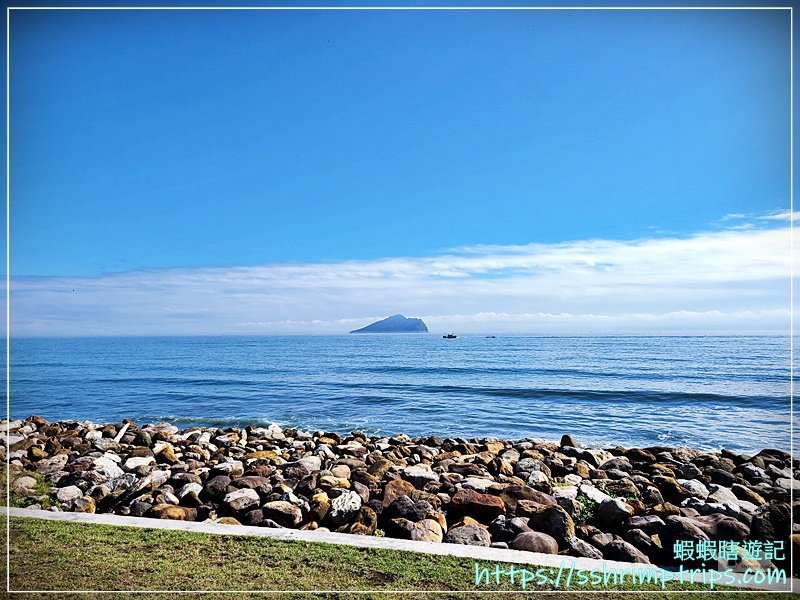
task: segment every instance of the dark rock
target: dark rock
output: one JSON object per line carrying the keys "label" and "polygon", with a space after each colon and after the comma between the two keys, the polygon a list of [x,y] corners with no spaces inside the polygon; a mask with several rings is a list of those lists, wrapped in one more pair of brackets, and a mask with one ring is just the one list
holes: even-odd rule
{"label": "dark rock", "polygon": [[261,525],[264,519],[263,512],[261,509],[255,509],[245,513],[242,517],[242,522],[246,525],[253,526],[257,526]]}
{"label": "dark rock", "polygon": [[597,533],[589,536],[589,541],[592,545],[601,550],[610,543],[614,540],[614,536],[609,533]]}
{"label": "dark rock", "polygon": [[597,506],[596,519],[602,524],[613,526],[617,525],[625,521],[634,514],[633,508],[628,504],[619,498],[610,498],[602,502]]}
{"label": "dark rock", "polygon": [[560,506],[554,505],[544,505],[529,513],[529,517],[528,526],[537,531],[542,531],[555,539],[561,551],[568,547],[567,543],[569,539],[575,536],[575,531],[574,524],[570,516]]}
{"label": "dark rock", "polygon": [[567,446],[570,447],[578,447],[577,443],[571,435],[566,434],[561,437],[560,446],[563,447]]}
{"label": "dark rock", "polygon": [[761,506],[753,517],[750,533],[750,539],[762,541],[769,540],[788,540],[791,534],[791,527],[792,519],[790,506],[786,503],[780,502],[775,502]]}
{"label": "dark rock", "polygon": [[672,552],[676,542],[681,541],[681,542],[692,541],[696,544],[699,541],[709,541],[708,535],[690,518],[671,515],[665,518],[665,524],[661,529],[659,533],[659,538],[666,555],[666,562],[671,563],[675,562]]}
{"label": "dark rock", "polygon": [[710,478],[711,482],[729,488],[735,483],[743,483],[743,481],[732,473],[728,471],[717,468],[713,468],[705,470],[704,475]]}
{"label": "dark rock", "polygon": [[640,529],[633,528],[629,530],[623,537],[624,540],[636,548],[651,559],[656,558],[659,554],[661,550],[645,532]]}
{"label": "dark rock", "polygon": [[657,459],[652,453],[643,449],[633,448],[626,451],[625,456],[633,463],[637,463],[641,462],[648,463],[655,463]]}
{"label": "dark rock", "polygon": [[[144,515],[154,506],[150,503],[138,501],[132,504],[130,508],[130,516],[140,517]],[[103,489],[108,489],[106,488],[100,488]]]}
{"label": "dark rock", "polygon": [[692,496],[692,493],[681,485],[672,477],[656,476],[652,480],[657,486],[663,497],[666,501],[675,504],[679,504],[684,500]]}
{"label": "dark rock", "polygon": [[501,514],[505,514],[505,506],[502,500],[496,496],[481,494],[473,490],[465,489],[460,489],[453,497],[448,509],[448,520],[453,522],[465,516],[471,517],[480,522],[488,525],[494,519]]}
{"label": "dark rock", "polygon": [[219,475],[207,481],[204,486],[204,492],[215,499],[223,496],[227,493],[227,488],[231,483],[231,478],[225,475]]}
{"label": "dark rock", "polygon": [[382,520],[388,520],[401,518],[415,522],[424,519],[428,513],[434,509],[428,502],[422,501],[414,503],[409,496],[404,496],[399,497],[395,500],[382,511],[381,516]]}
{"label": "dark rock", "polygon": [[269,485],[269,478],[254,476],[245,476],[232,480],[230,484],[238,488],[243,488],[256,489],[261,486],[265,485]]}
{"label": "dark rock", "polygon": [[528,525],[528,520],[518,517],[509,519],[505,515],[501,515],[492,521],[489,527],[489,532],[493,541],[502,542],[511,542],[515,537],[521,533],[529,531],[533,531]]}
{"label": "dark rock", "polygon": [[347,531],[352,534],[359,535],[373,535],[377,528],[378,518],[375,512],[367,506],[361,506],[360,510],[350,525]]}
{"label": "dark rock", "polygon": [[737,519],[720,513],[703,516],[698,516],[693,518],[693,522],[702,530],[707,534],[710,539],[725,540],[729,540],[740,542],[746,540],[751,530],[744,524]]}
{"label": "dark rock", "polygon": [[642,563],[649,564],[650,560],[643,552],[631,544],[623,540],[614,540],[603,548],[603,555],[605,559],[625,562]]}
{"label": "dark rock", "polygon": [[615,469],[629,473],[633,470],[632,466],[630,462],[627,458],[621,457],[617,457],[606,461],[599,466],[600,469],[605,470]]}
{"label": "dark rock", "polygon": [[411,539],[411,532],[414,527],[414,522],[407,519],[398,518],[387,521],[384,527],[385,536],[390,538],[399,539]]}
{"label": "dark rock", "polygon": [[658,534],[660,530],[665,524],[663,520],[658,516],[654,515],[647,515],[645,516],[633,516],[627,519],[625,523],[625,529],[639,529],[648,535]]}

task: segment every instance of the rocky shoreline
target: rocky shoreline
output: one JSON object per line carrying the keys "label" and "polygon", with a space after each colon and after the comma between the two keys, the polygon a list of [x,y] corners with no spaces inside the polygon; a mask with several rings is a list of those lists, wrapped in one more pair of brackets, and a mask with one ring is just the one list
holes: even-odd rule
{"label": "rocky shoreline", "polygon": [[[559,444],[527,439],[513,441],[409,436],[369,437],[356,431],[347,436],[322,431],[311,434],[277,427],[213,428],[193,427],[182,431],[168,423],[137,425],[132,421],[98,424],[86,421],[49,422],[34,415],[24,420],[0,422],[1,452],[10,465],[11,493],[18,503],[36,508],[145,517],[330,531],[444,543],[477,545],[620,561],[713,568],[747,567],[759,570],[773,566],[798,574],[789,564],[790,549],[795,546],[795,563],[800,556],[800,515],[791,499],[800,489],[800,463],[781,450],[766,449],[753,456],[730,452],[706,453],[683,447],[587,449],[565,434]],[[727,549],[711,567],[706,556],[675,556],[675,547],[718,547]],[[754,548],[782,549],[755,561]],[[42,478],[53,488],[46,496],[36,489]]]}

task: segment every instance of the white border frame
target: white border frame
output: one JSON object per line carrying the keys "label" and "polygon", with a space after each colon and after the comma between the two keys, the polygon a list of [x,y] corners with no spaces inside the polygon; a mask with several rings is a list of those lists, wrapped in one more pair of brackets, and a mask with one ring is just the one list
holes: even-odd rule
{"label": "white border frame", "polygon": [[[708,6],[680,7],[659,6],[653,7],[630,6],[606,7],[573,6],[563,7],[489,7],[485,6],[467,7],[444,6],[422,7],[361,6],[347,7],[320,6],[280,7],[273,6],[265,7],[156,7],[152,6],[130,7],[29,7],[19,6],[6,8],[6,243],[6,419],[10,421],[10,137],[10,18],[12,10],[254,10],[299,11],[311,10],[344,11],[380,10],[399,11],[407,10],[420,11],[504,11],[573,10],[577,11],[638,10],[788,10],[790,23],[790,281],[790,455],[794,458],[793,427],[794,423],[793,400],[793,362],[794,350],[793,315],[794,244],[793,233],[794,214],[793,207],[793,6],[748,6],[712,7]],[[494,594],[532,593],[540,590],[517,590],[513,591],[487,590],[352,590],[272,590],[268,591],[248,590],[78,590],[65,591],[55,590],[10,590],[10,511],[6,510],[6,593],[70,594],[87,593],[144,593],[153,594],[216,593],[283,594],[287,593],[306,594],[345,593],[354,594],[380,593],[387,594],[447,593]],[[613,593],[714,593],[721,590],[674,591],[658,590],[613,591]],[[560,590],[549,590],[545,593],[610,593],[612,590],[598,589],[587,590],[564,589]],[[7,454],[6,459],[6,506],[10,506],[10,460]],[[779,590],[766,590],[750,591],[724,589],[729,593],[787,593]],[[794,581],[789,573],[786,578],[791,581],[790,593],[794,593]],[[789,564],[793,564],[793,547],[789,547]],[[794,500],[793,489],[790,489],[790,508]]]}

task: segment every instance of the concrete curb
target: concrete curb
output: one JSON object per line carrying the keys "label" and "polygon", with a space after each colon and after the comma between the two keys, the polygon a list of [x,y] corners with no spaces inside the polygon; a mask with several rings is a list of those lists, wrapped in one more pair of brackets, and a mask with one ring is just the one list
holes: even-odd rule
{"label": "concrete curb", "polygon": [[[470,558],[482,562],[481,568],[489,568],[493,571],[494,563],[513,563],[547,568],[552,579],[556,578],[561,570],[564,582],[570,569],[601,572],[614,569],[619,573],[626,569],[628,574],[644,569],[651,569],[672,574],[678,580],[677,569],[642,564],[556,555],[464,545],[424,542],[329,532],[323,532],[248,526],[227,525],[218,523],[152,519],[114,515],[48,511],[19,508],[0,507],[0,514],[26,518],[36,518],[45,520],[169,530],[224,535],[242,535],[268,538],[285,541],[319,542],[359,547],[406,551],[429,554]],[[800,580],[787,578],[786,584],[774,584],[738,583],[730,587],[775,591],[800,591]],[[702,575],[696,574],[690,581],[703,584]],[[491,587],[487,586],[474,591],[492,592]],[[584,591],[602,591],[587,586]],[[684,573],[684,582],[690,582],[688,574]],[[572,586],[572,592],[580,589]]]}

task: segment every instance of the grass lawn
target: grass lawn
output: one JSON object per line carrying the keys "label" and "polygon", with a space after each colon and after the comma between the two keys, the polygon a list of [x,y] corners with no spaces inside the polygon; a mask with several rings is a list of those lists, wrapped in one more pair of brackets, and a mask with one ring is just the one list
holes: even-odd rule
{"label": "grass lawn", "polygon": [[[224,598],[253,597],[252,591],[266,592],[274,590],[308,591],[312,593],[257,594],[279,598],[375,598],[456,599],[497,597],[514,598],[518,594],[496,594],[500,590],[520,590],[519,586],[506,584],[475,587],[475,560],[404,552],[231,535],[217,535],[15,518],[10,518],[10,581],[12,590],[53,590],[47,593],[14,595],[23,598],[130,598],[167,597],[170,593],[60,594],[54,592],[76,590],[243,590],[251,593],[181,594],[180,598]],[[605,590],[603,594],[572,593],[547,593],[552,587],[527,587],[538,597],[561,599],[595,596],[628,600],[662,597],[661,593],[622,593]],[[715,591],[713,597],[734,599],[753,598],[789,598],[790,594],[742,593]],[[615,590],[661,590],[660,585],[634,586],[628,585]],[[677,593],[668,595],[672,599],[697,599],[697,593]],[[704,590],[708,587],[683,585],[667,586],[672,590]],[[481,567],[494,567],[494,563],[480,562]],[[5,560],[2,569],[5,578]]]}

